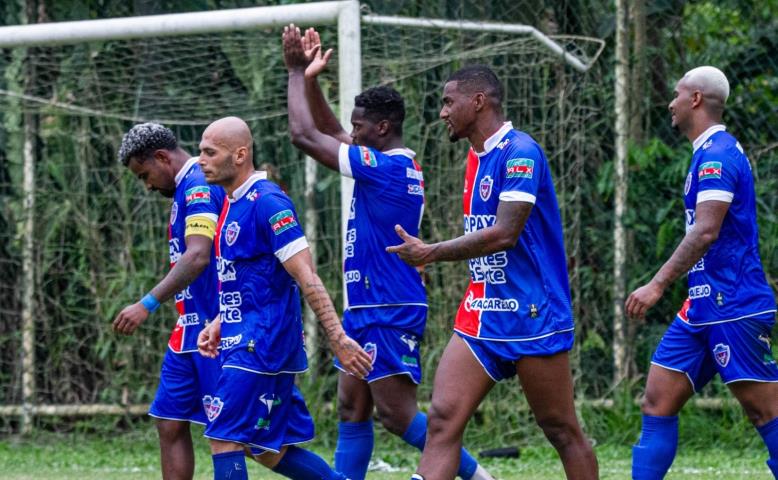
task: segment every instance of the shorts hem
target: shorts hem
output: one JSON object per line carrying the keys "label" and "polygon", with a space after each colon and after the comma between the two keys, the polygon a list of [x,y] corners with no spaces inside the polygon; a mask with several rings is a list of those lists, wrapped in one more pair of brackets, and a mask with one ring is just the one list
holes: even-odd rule
{"label": "shorts hem", "polygon": [[208,424],[197,420],[182,418],[178,418],[160,415],[149,412],[148,411],[147,415],[153,418],[163,420],[167,420],[185,422],[194,423],[200,425],[206,426]]}
{"label": "shorts hem", "polygon": [[[465,344],[472,355],[481,366],[488,377],[496,383],[500,381],[495,378],[481,361],[477,354],[474,351],[469,343],[464,339],[462,339],[464,344]],[[458,333],[460,332],[454,330]]]}
{"label": "shorts hem", "polygon": [[730,380],[726,381],[723,381],[724,384],[728,384],[738,382],[748,381],[762,383],[778,383],[778,379],[769,380],[765,379],[747,378],[739,378]]}
{"label": "shorts hem", "polygon": [[718,320],[707,322],[693,323],[689,321],[684,320],[677,315],[675,317],[679,319],[692,326],[705,326],[733,322],[771,313],[775,314],[777,309],[772,309],[764,311],[749,314],[735,318],[722,320]]}
{"label": "shorts hem", "polygon": [[[275,449],[257,444],[246,442],[237,441],[229,439],[221,438],[204,434],[204,437],[209,439],[214,440],[233,443],[250,447],[265,450],[257,455],[267,452],[280,453],[280,449]],[[290,442],[282,443],[281,447],[301,444],[306,443],[311,441],[315,438],[315,434],[308,439],[295,442]],[[253,451],[251,455],[255,455]]]}
{"label": "shorts hem", "polygon": [[674,372],[683,373],[691,385],[692,389],[694,393],[698,393],[696,386],[689,375],[686,371],[664,365],[652,360],[650,363],[657,366]]}
{"label": "shorts hem", "polygon": [[255,370],[244,367],[232,365],[223,365],[221,369],[230,368],[245,371],[256,374],[272,376],[286,374],[298,374],[305,373],[309,368],[302,369],[304,370],[287,371],[267,372]]}
{"label": "shorts hem", "polygon": [[472,335],[462,331],[460,329],[454,328],[454,331],[462,335],[472,339],[479,340],[499,342],[522,342],[533,341],[543,339],[554,335],[563,333],[574,332],[575,328],[574,326],[567,329],[558,330],[540,335],[532,337],[524,338],[513,338],[507,339],[491,338]]}
{"label": "shorts hem", "polygon": [[[406,371],[400,371],[402,372],[389,373],[376,378],[366,379],[362,379],[369,384],[376,381],[393,376],[403,375],[407,375],[415,385],[419,385],[421,381],[416,381],[411,373]],[[346,371],[342,367],[338,365],[334,365],[335,368],[341,372],[351,375]]]}

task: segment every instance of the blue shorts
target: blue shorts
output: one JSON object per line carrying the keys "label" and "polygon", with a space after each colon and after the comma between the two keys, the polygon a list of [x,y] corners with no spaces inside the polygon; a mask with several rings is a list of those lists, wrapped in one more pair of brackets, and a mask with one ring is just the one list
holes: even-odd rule
{"label": "blue shorts", "polygon": [[[373,368],[365,379],[368,383],[395,375],[408,375],[415,384],[420,384],[421,378],[420,345],[422,339],[415,334],[406,330],[392,328],[381,326],[370,326],[355,330],[345,329],[347,335],[356,341],[371,356]],[[334,364],[339,370],[344,371],[339,361],[335,357]]]}
{"label": "blue shorts", "polygon": [[259,454],[265,451],[278,453],[283,446],[307,442],[314,438],[314,424],[301,394],[294,383],[296,375],[283,373],[272,375],[259,374],[236,368],[225,366],[219,379],[215,395],[209,399],[208,412],[209,423],[204,434],[207,438],[238,443],[251,447],[254,454]]}
{"label": "blue shorts", "polygon": [[553,355],[571,350],[574,342],[574,335],[572,331],[562,332],[529,341],[504,341],[484,340],[468,336],[456,331],[454,332],[463,340],[490,378],[497,382],[513,377],[516,373],[516,362],[525,356],[536,357]]}
{"label": "blue shorts", "polygon": [[695,391],[700,391],[718,372],[724,383],[743,381],[778,382],[778,367],[771,351],[770,344],[771,330],[775,322],[774,314],[717,324],[694,326],[678,318],[671,324],[662,338],[652,358],[652,364],[671,370],[683,373],[687,376]]}
{"label": "blue shorts", "polygon": [[219,359],[211,359],[204,357],[197,352],[181,353],[175,353],[168,348],[163,360],[160,375],[160,383],[149,411],[149,415],[156,418],[171,420],[186,421],[206,425],[207,419],[203,406],[204,399],[208,396],[213,394],[221,371]]}

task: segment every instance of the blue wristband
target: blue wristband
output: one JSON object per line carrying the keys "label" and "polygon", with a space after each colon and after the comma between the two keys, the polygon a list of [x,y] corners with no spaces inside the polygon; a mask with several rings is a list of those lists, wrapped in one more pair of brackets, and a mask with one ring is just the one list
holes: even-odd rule
{"label": "blue wristband", "polygon": [[158,300],[150,293],[147,293],[139,302],[147,309],[149,313],[152,313],[159,308],[160,304]]}

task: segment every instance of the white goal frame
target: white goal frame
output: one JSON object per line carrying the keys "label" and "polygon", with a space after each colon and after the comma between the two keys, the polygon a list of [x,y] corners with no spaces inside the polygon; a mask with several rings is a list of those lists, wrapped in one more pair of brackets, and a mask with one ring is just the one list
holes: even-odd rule
{"label": "white goal frame", "polygon": [[[590,58],[582,59],[567,51],[553,39],[531,26],[490,22],[472,22],[360,14],[360,3],[356,0],[345,0],[289,5],[258,7],[201,12],[11,26],[0,27],[0,48],[17,48],[154,37],[166,37],[279,27],[292,23],[303,25],[317,25],[338,24],[338,66],[340,123],[348,128],[355,97],[362,89],[361,46],[361,23],[428,28],[510,33],[530,36],[577,71],[586,72],[594,63],[604,47],[604,41],[593,39],[600,43],[599,50]],[[21,322],[22,336],[22,405],[0,405],[0,416],[21,416],[21,432],[30,432],[33,417],[40,415],[70,416],[104,414],[141,414],[147,410],[147,405],[35,405],[34,302],[32,293],[34,282],[34,268],[32,251],[34,230],[34,153],[31,147],[24,149],[23,170],[24,225],[23,229]],[[344,237],[354,181],[341,175],[341,230]],[[316,180],[316,163],[308,157],[305,171],[306,195],[313,190]]]}

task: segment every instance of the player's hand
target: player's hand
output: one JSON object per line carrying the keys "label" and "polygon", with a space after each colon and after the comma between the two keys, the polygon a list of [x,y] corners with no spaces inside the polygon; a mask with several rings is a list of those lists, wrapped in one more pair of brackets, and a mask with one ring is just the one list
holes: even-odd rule
{"label": "player's hand", "polygon": [[[300,70],[304,71],[309,63],[302,46],[302,40],[299,28],[292,24],[283,28],[282,40],[284,56],[284,61],[287,67],[288,71]],[[318,45],[313,47],[309,55],[315,56],[321,47]]]}
{"label": "player's hand", "polygon": [[308,28],[302,38],[302,46],[305,56],[309,63],[305,71],[305,78],[315,78],[325,69],[327,64],[333,53],[333,49],[329,49],[322,54],[321,42],[319,33],[313,28]]}
{"label": "player's hand", "polygon": [[400,258],[407,263],[413,266],[423,265],[429,263],[430,247],[419,239],[410,235],[399,225],[395,225],[395,230],[399,237],[403,240],[403,244],[387,247],[386,250],[389,253],[397,253]]}
{"label": "player's hand", "polygon": [[118,333],[125,335],[132,335],[139,325],[145,321],[148,318],[149,314],[148,310],[140,303],[134,303],[134,304],[127,306],[118,314],[113,323],[113,330]]}
{"label": "player's hand", "polygon": [[360,347],[358,343],[343,333],[340,338],[332,343],[333,351],[346,372],[361,379],[368,375],[372,367],[371,357]]}
{"label": "player's hand", "polygon": [[647,311],[656,304],[664,292],[664,288],[658,283],[652,280],[652,281],[632,292],[627,299],[625,303],[626,314],[631,318],[644,318]]}
{"label": "player's hand", "polygon": [[199,353],[204,356],[210,358],[216,358],[219,354],[218,348],[221,338],[220,331],[221,321],[217,318],[202,330],[198,336],[197,341],[197,345]]}

